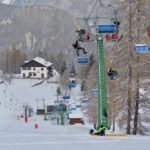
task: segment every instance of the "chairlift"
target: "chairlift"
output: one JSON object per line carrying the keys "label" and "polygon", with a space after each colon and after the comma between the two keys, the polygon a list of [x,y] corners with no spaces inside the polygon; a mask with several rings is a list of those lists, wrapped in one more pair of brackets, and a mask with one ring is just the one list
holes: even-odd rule
{"label": "chairlift", "polygon": [[78,40],[82,42],[89,42],[90,40],[90,33],[84,29],[79,29],[81,30],[76,30],[77,33],[78,31]]}
{"label": "chairlift", "polygon": [[90,92],[91,94],[96,95],[97,95],[98,90],[96,89],[91,89]]}
{"label": "chairlift", "polygon": [[149,38],[150,36],[150,25],[148,26],[147,27],[147,34]]}
{"label": "chairlift", "polygon": [[65,100],[70,99],[70,95],[66,90],[65,93],[63,95],[63,99]]}
{"label": "chairlift", "polygon": [[67,85],[70,89],[76,87],[76,82],[75,81],[71,81],[67,83]]}
{"label": "chairlift", "polygon": [[72,107],[71,110],[76,110],[76,107]]}
{"label": "chairlift", "polygon": [[76,105],[77,108],[81,108],[81,105],[79,104]]}
{"label": "chairlift", "polygon": [[88,63],[89,62],[89,58],[87,57],[78,57],[78,63]]}
{"label": "chairlift", "polygon": [[63,96],[63,99],[67,100],[65,99],[70,99],[70,96]]}
{"label": "chairlift", "polygon": [[109,42],[110,41],[114,41],[118,40],[118,33],[116,32],[112,33],[107,33],[106,36],[105,36],[107,41]]}
{"label": "chairlift", "polygon": [[74,104],[71,105],[71,110],[76,110],[76,105]]}
{"label": "chairlift", "polygon": [[89,102],[89,99],[82,99],[82,103],[85,104]]}
{"label": "chairlift", "polygon": [[80,102],[77,102],[76,104],[76,108],[81,108],[81,106]]}
{"label": "chairlift", "polygon": [[134,50],[138,53],[148,53],[149,51],[148,44],[134,44]]}
{"label": "chairlift", "polygon": [[117,28],[115,24],[99,24],[98,27],[98,32],[101,33],[113,33],[117,31]]}

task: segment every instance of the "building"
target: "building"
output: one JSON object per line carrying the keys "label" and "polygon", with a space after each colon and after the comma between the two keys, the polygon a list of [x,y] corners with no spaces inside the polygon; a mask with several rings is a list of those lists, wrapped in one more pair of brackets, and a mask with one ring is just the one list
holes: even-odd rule
{"label": "building", "polygon": [[69,124],[73,125],[76,124],[83,124],[84,126],[85,121],[84,123],[83,117],[83,113],[82,115],[81,111],[77,110],[78,111],[72,111],[72,113],[70,113],[68,117],[69,117]]}
{"label": "building", "polygon": [[35,58],[30,61],[26,61],[21,67],[21,77],[24,78],[29,78],[42,79],[52,77],[56,74],[59,74],[56,72],[57,71],[53,69],[53,67],[52,63],[49,62],[42,58],[38,57]]}

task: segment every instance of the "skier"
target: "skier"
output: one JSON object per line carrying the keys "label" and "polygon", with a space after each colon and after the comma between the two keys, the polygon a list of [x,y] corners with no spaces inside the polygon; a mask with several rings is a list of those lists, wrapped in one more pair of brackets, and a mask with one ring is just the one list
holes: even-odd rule
{"label": "skier", "polygon": [[89,133],[89,134],[94,135],[96,135],[105,136],[106,126],[105,128],[102,124],[101,127],[97,130],[99,131],[95,132],[94,131],[92,128]]}
{"label": "skier", "polygon": [[80,46],[77,40],[76,40],[75,44],[72,44],[72,46],[76,49],[76,53],[78,57],[80,54],[79,55],[79,50],[82,50],[84,54],[88,54],[87,53],[84,48],[85,47]]}
{"label": "skier", "polygon": [[101,136],[105,136],[105,133],[106,129],[102,124],[101,126],[98,130],[99,135]]}

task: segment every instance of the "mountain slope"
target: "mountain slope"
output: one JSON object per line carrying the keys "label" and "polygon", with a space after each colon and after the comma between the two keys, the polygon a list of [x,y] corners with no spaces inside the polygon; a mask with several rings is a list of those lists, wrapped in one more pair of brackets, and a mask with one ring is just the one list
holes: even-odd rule
{"label": "mountain slope", "polygon": [[6,49],[11,46],[15,44],[16,45],[22,50],[29,51],[33,51],[46,50],[58,52],[59,51],[65,51],[68,46],[68,44],[71,44],[74,38],[74,34],[75,26],[73,20],[73,16],[70,15],[66,12],[62,10],[51,7],[45,6],[31,6],[21,7],[5,5],[0,4],[0,29],[1,27],[0,34],[0,44],[1,50]]}
{"label": "mountain slope", "polygon": [[[89,12],[92,8],[93,6],[96,1],[97,0],[3,0],[3,3],[14,5],[20,5],[18,6],[29,5],[40,5],[51,6],[59,8],[67,11],[72,14],[76,16],[88,16]],[[113,4],[113,0],[106,0],[101,2],[104,2],[102,3],[106,5],[110,4]],[[99,3],[96,5],[100,5]]]}

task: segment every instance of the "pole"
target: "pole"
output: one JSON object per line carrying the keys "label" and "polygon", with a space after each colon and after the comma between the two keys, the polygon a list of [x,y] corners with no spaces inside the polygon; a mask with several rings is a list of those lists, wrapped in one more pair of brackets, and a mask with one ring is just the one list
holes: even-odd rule
{"label": "pole", "polygon": [[61,105],[61,110],[60,114],[61,120],[61,125],[64,125],[64,109],[63,111],[64,107],[65,106]]}
{"label": "pole", "polygon": [[101,125],[103,125],[108,128],[108,119],[106,105],[106,89],[105,72],[105,66],[104,57],[103,42],[102,38],[98,38],[97,41],[97,55],[98,71],[98,86],[97,84],[98,88],[98,107],[97,105],[98,109],[97,110],[98,124],[97,128],[100,128]]}
{"label": "pole", "polygon": [[27,113],[28,109],[28,106],[25,106],[25,120],[26,124],[28,121],[28,117]]}

